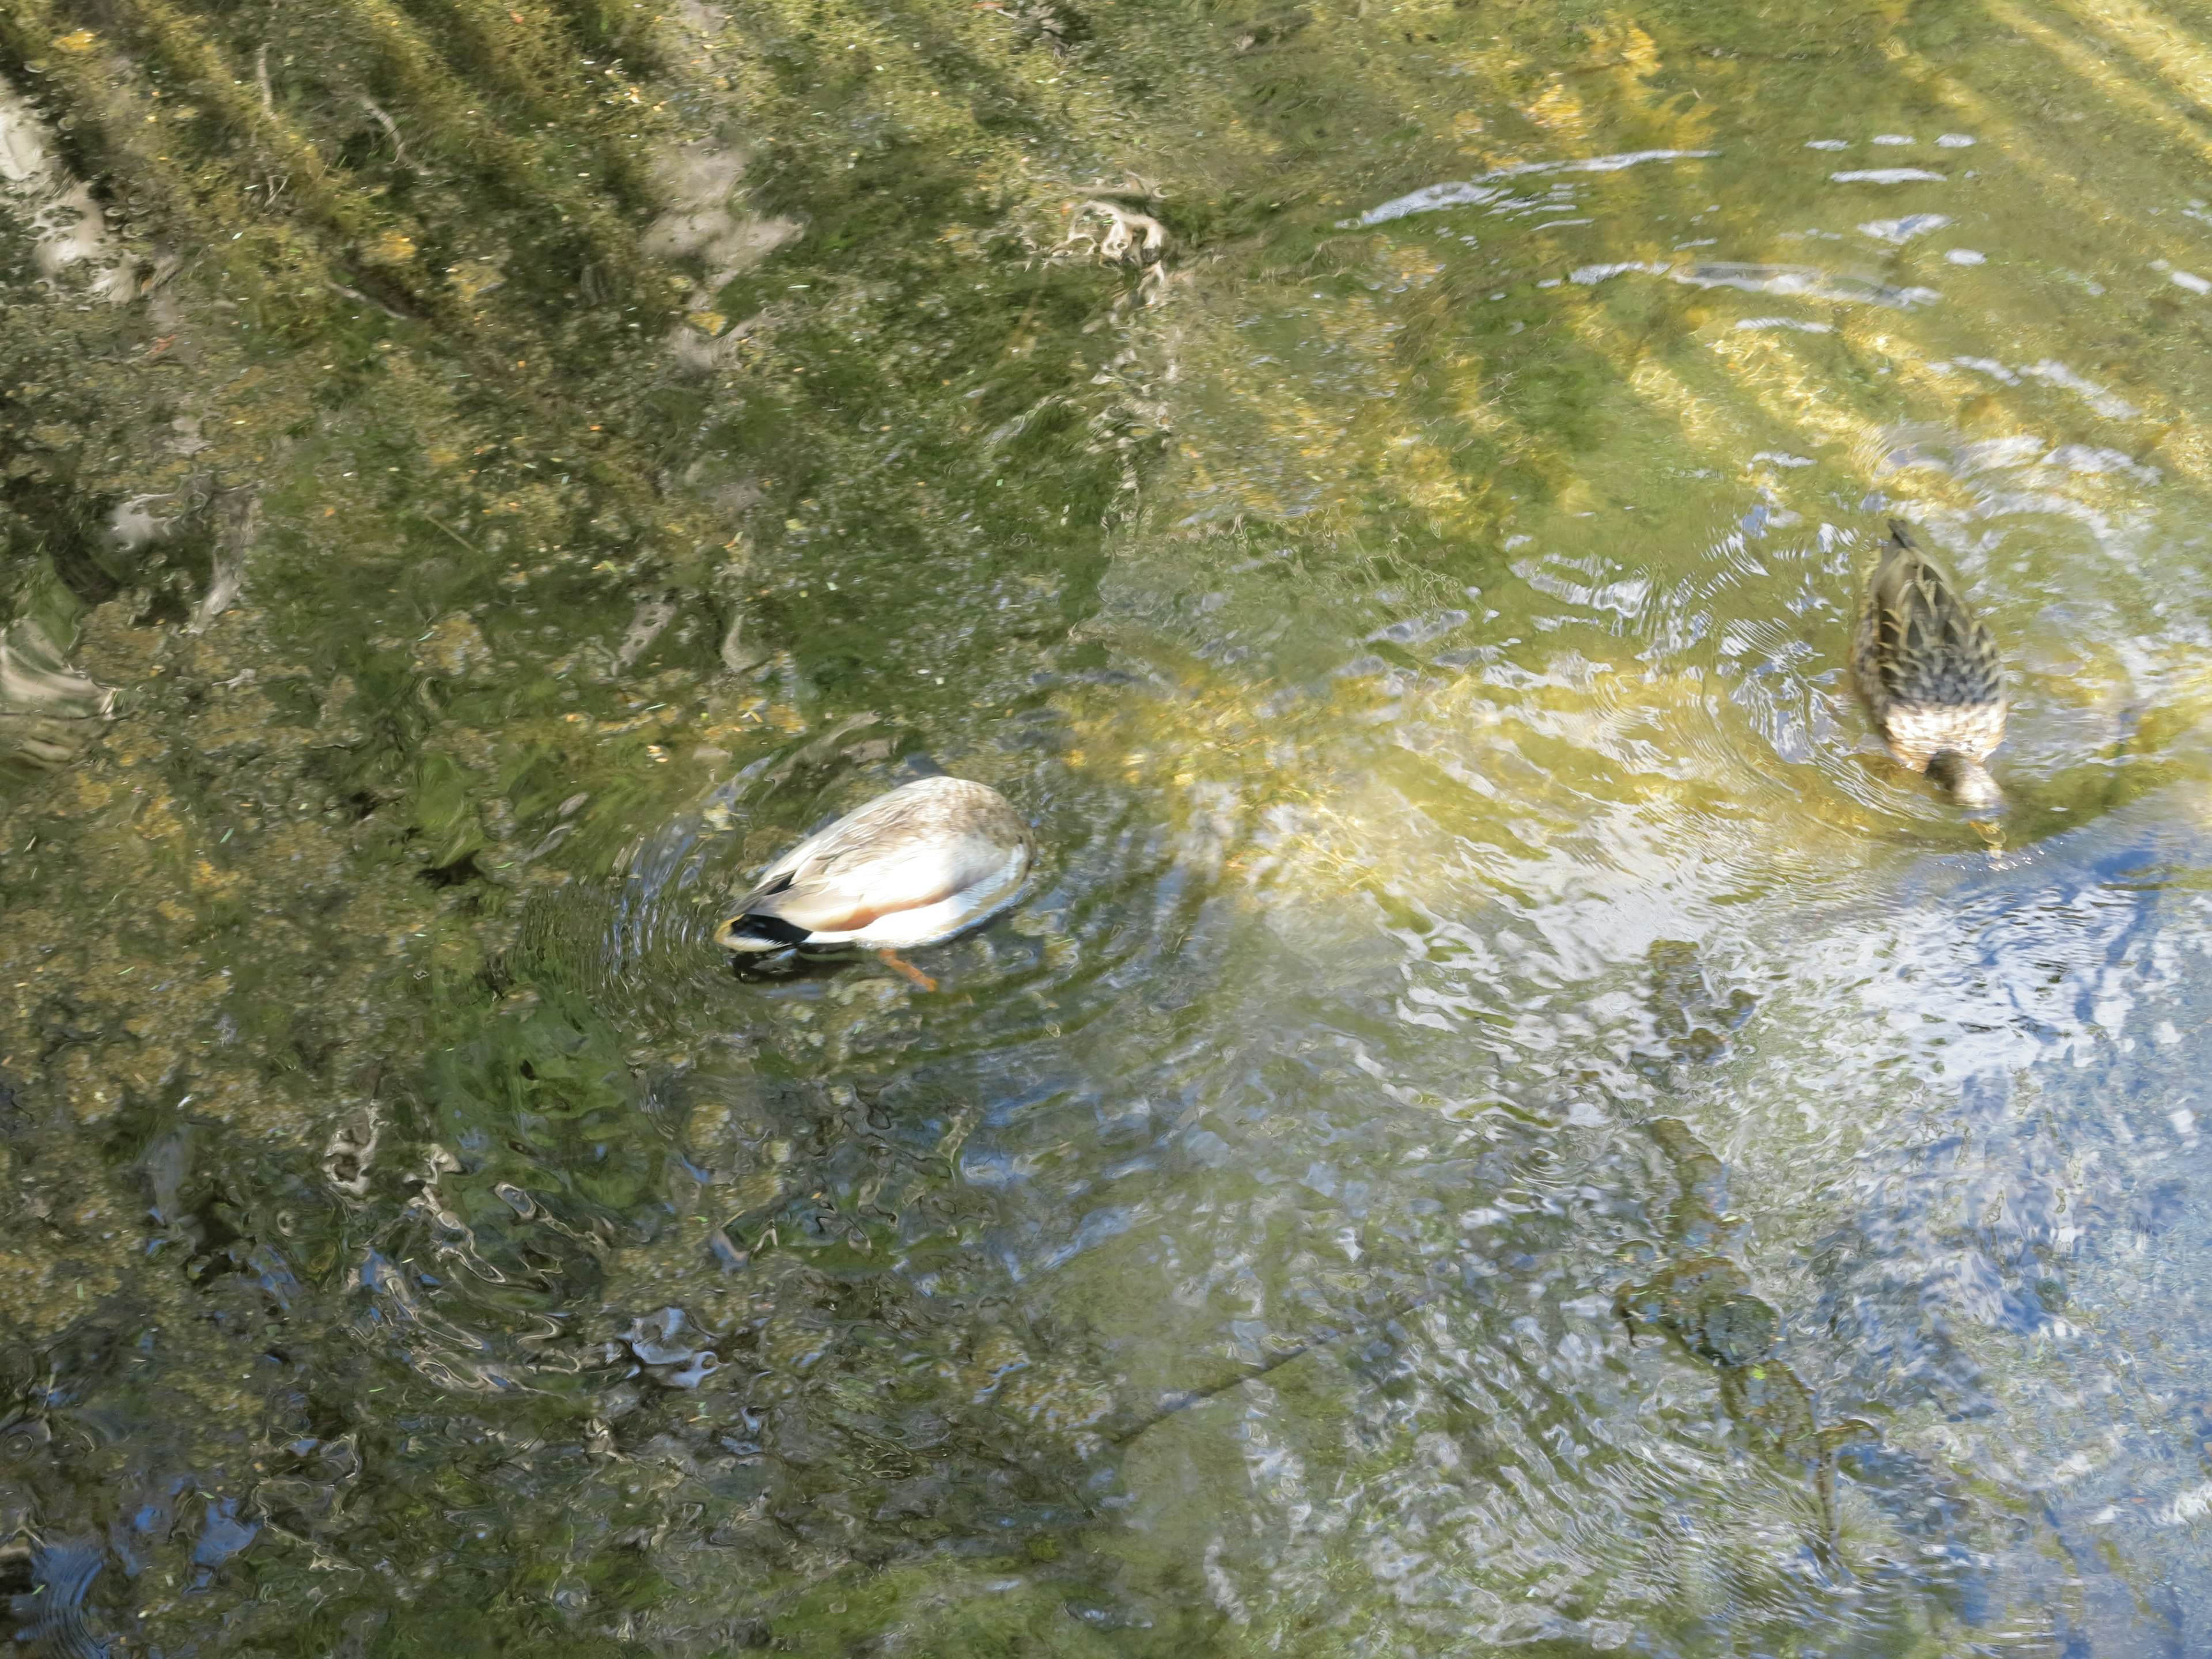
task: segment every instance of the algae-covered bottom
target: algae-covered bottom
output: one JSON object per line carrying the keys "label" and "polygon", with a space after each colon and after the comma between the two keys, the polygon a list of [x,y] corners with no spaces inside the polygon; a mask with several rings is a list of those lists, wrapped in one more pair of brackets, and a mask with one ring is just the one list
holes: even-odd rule
{"label": "algae-covered bottom", "polygon": [[[626,0],[22,0],[0,11],[0,1581],[25,1650],[69,1656],[1562,1654],[2188,1654],[2212,1643],[2207,1063],[2212,1063],[2212,579],[2206,574],[2212,209],[2201,196],[2212,12],[2129,0],[1944,0],[1806,9],[1465,1],[626,3]],[[931,766],[1002,791],[1040,848],[1025,900],[900,974],[871,957],[732,968],[711,941],[727,896],[810,830]],[[1998,848],[1881,752],[1844,675],[1856,591],[1893,516],[1940,556],[1997,639],[2011,703]]]}

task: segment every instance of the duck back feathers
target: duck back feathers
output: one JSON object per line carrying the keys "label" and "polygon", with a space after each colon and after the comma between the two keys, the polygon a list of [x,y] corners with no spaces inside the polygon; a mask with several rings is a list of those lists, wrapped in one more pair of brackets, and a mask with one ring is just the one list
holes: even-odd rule
{"label": "duck back feathers", "polygon": [[1902,764],[1923,773],[1938,755],[1955,754],[1976,768],[2002,740],[2006,708],[2001,661],[1994,638],[1942,571],[1917,545],[1902,526],[1892,523],[1893,536],[1866,587],[1851,657],[1855,679],[1888,749]]}
{"label": "duck back feathers", "polygon": [[933,942],[980,921],[1015,897],[1027,875],[1033,849],[1027,828],[998,791],[969,781],[937,775],[916,781],[871,801],[793,848],[767,869],[717,935],[724,947],[740,951],[771,951],[793,945],[909,945]]}

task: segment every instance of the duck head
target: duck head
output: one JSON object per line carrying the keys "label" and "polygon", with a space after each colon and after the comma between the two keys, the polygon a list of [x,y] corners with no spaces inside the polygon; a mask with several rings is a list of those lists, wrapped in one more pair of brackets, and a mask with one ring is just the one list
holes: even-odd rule
{"label": "duck head", "polygon": [[1926,769],[1928,777],[1972,817],[1993,816],[2004,811],[2006,799],[1994,777],[1979,761],[1958,750],[1945,750],[1930,757]]}

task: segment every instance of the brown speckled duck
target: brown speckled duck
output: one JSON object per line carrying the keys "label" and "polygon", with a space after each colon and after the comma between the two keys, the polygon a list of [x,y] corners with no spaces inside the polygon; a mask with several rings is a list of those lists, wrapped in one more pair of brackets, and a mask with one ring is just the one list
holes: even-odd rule
{"label": "brown speckled duck", "polygon": [[789,949],[852,945],[876,949],[890,964],[928,989],[934,984],[895,955],[897,949],[939,942],[977,924],[1012,902],[1028,878],[1034,849],[1028,829],[1003,796],[982,783],[933,775],[908,783],[861,806],[801,842],[769,866],[717,932],[716,943],[739,955]]}
{"label": "brown speckled duck", "polygon": [[1851,665],[1858,689],[1891,754],[1903,765],[1927,775],[1969,813],[1980,817],[2002,811],[2005,798],[1984,762],[2002,740],[2007,709],[2000,659],[1993,636],[1900,523],[1891,521],[1892,538],[1867,586],[1853,645]]}

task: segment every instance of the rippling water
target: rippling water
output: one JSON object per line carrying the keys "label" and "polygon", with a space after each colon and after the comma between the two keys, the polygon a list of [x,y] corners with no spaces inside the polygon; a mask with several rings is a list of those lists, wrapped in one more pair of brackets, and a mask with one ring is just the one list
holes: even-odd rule
{"label": "rippling water", "polygon": [[[0,1572],[26,1649],[63,1655],[590,1653],[2188,1654],[2211,1641],[2212,1407],[2204,1392],[2212,852],[2206,363],[2212,13],[2123,0],[1829,9],[996,3],[973,6],[162,5],[33,7],[0,22],[6,337],[0,931]],[[1042,863],[1024,904],[921,960],[930,992],[867,957],[732,969],[709,940],[724,896],[811,827],[928,768],[993,782],[1036,825]],[[1995,768],[2014,805],[1994,847],[1881,750],[1844,672],[1856,590],[1893,517],[1942,553],[2002,641],[2014,709]]]}

